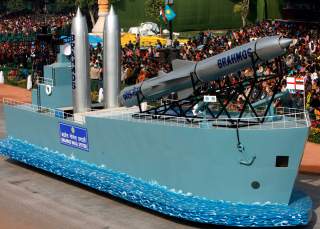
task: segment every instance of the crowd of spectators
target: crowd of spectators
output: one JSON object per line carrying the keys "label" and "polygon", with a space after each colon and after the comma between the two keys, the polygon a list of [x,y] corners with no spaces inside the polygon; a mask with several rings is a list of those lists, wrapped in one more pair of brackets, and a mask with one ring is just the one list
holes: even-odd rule
{"label": "crowd of spectators", "polygon": [[26,78],[31,73],[31,69],[37,74],[41,75],[42,69],[45,64],[51,64],[55,59],[54,49],[47,44],[41,43],[41,41],[35,41],[37,34],[52,34],[54,35],[60,33],[63,29],[67,30],[71,27],[72,14],[64,15],[48,15],[36,14],[34,15],[7,15],[0,18],[0,70],[8,70],[8,80],[18,80]]}
{"label": "crowd of spectators", "polygon": [[[191,39],[185,44],[180,44],[175,40],[174,45],[179,51],[180,59],[191,61],[200,61],[235,47],[246,43],[261,37],[279,35],[293,39],[293,43],[290,46],[284,59],[285,65],[285,77],[303,78],[305,87],[305,101],[303,101],[303,91],[297,92],[297,103],[300,103],[300,109],[305,105],[316,118],[320,119],[320,27],[318,24],[302,23],[292,23],[280,21],[264,21],[236,31],[230,31],[223,35],[215,35],[210,32],[203,32]],[[168,72],[172,70],[170,64],[161,62],[159,57],[164,44],[159,43],[153,47],[140,47],[139,43],[134,44],[130,42],[122,48],[122,81],[127,84],[133,84],[155,76],[161,71]],[[276,63],[271,61],[271,62],[257,66],[257,75],[264,75],[277,74]],[[267,96],[271,96],[276,82],[271,80],[263,83],[259,97],[261,99]],[[228,78],[235,83],[246,77],[253,76],[253,70],[249,68],[242,71],[240,76],[237,74],[233,74]],[[284,78],[279,89],[284,92],[288,86]],[[98,60],[101,64],[101,55]],[[243,99],[241,94],[238,99]]]}
{"label": "crowd of spectators", "polygon": [[[186,43],[181,44],[176,40],[173,45],[178,50],[178,55],[180,59],[191,61],[200,61],[263,36],[280,35],[294,39],[285,57],[285,75],[290,77],[303,78],[305,86],[305,104],[306,108],[320,119],[320,28],[319,24],[286,22],[278,21],[264,21],[253,25],[248,26],[239,30],[229,31],[225,34],[221,35],[215,35],[210,32],[202,32],[190,39]],[[171,72],[172,66],[161,57],[164,46],[159,40],[155,46],[145,47],[141,47],[139,36],[135,42],[130,42],[122,47],[122,82],[127,85],[134,84],[156,76],[161,72]],[[42,15],[12,16],[7,16],[0,19],[0,36],[11,34],[22,34],[25,36],[36,33],[41,32],[44,26],[48,28],[48,33],[57,31],[58,29],[67,26],[71,25],[72,14],[66,15],[46,16]],[[40,57],[44,51],[49,52],[51,50],[45,50],[41,45],[30,42],[24,42],[0,41],[0,68],[8,64],[14,64],[24,78],[27,74],[27,69],[31,67],[36,70],[41,69],[43,65],[49,63],[43,61],[34,59],[34,57]],[[102,48],[100,43],[95,48],[91,47],[90,51],[91,55],[90,60],[90,74],[92,79],[101,80],[103,76],[102,63]],[[276,65],[274,61],[269,63],[257,66],[257,75],[263,75],[276,74]],[[228,78],[234,83],[253,75],[253,70],[248,68],[243,71],[240,76],[235,73]],[[259,94],[260,98],[271,95],[275,85],[274,81],[269,81],[262,84],[262,94]],[[283,81],[281,90],[285,91],[287,82]],[[11,71],[13,76],[17,74],[16,71]],[[43,58],[48,59],[46,54]],[[238,99],[242,99],[240,95]]]}
{"label": "crowd of spectators", "polygon": [[0,34],[2,35],[13,34],[18,35],[22,34],[26,36],[36,33],[40,33],[44,25],[49,27],[49,31],[47,32],[52,33],[60,29],[71,25],[71,21],[73,16],[72,14],[64,15],[53,15],[37,14],[31,15],[10,15],[4,16],[0,18]]}

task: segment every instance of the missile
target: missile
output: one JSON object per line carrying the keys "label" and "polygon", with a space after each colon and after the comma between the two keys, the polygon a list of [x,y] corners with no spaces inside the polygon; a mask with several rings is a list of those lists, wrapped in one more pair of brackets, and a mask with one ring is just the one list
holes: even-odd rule
{"label": "missile", "polygon": [[121,78],[121,64],[120,57],[121,53],[120,44],[120,29],[118,16],[115,13],[113,6],[111,6],[110,11],[106,18],[104,26],[103,39],[104,50],[103,51],[103,70],[104,80],[103,84],[104,100],[104,108],[112,108],[119,107],[119,98]]}
{"label": "missile", "polygon": [[74,109],[74,113],[80,113],[88,111],[91,109],[91,90],[89,74],[89,49],[88,32],[87,23],[85,18],[82,14],[79,7],[76,14],[72,21],[72,26],[71,33],[72,37],[71,48],[72,80],[73,102]]}
{"label": "missile", "polygon": [[256,40],[229,50],[204,60],[197,62],[178,60],[172,61],[173,71],[167,74],[162,73],[157,77],[150,79],[138,84],[124,88],[119,95],[122,105],[129,107],[136,105],[142,101],[153,101],[158,99],[173,92],[177,92],[185,89],[192,88],[192,82],[190,74],[192,74],[203,82],[215,81],[228,74],[239,71],[252,66],[252,60],[256,64],[262,63],[284,54],[293,40],[278,36],[272,36],[261,38]]}

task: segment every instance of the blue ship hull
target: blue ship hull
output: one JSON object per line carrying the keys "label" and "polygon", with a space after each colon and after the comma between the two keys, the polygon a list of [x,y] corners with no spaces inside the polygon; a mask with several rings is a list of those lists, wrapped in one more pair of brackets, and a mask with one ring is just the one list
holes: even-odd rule
{"label": "blue ship hull", "polygon": [[69,158],[62,154],[44,149],[13,138],[10,138],[0,141],[0,150],[1,154],[11,158],[88,186],[150,209],[170,216],[201,223],[245,227],[262,227],[285,226],[307,225],[311,216],[312,201],[309,197],[300,192],[294,191],[291,197],[290,204],[273,204],[269,203],[261,204],[245,204],[219,200],[209,200],[205,198],[196,197],[186,194],[174,192],[154,183],[150,183],[137,179],[126,174],[117,172],[78,160]]}
{"label": "blue ship hull", "polygon": [[[236,226],[259,226],[304,225],[309,222],[311,210],[311,200],[302,194],[292,193],[299,166],[301,161],[309,127],[307,123],[282,120],[271,124],[276,126],[259,126],[252,128],[239,128],[239,135],[246,151],[242,153],[237,150],[237,135],[235,129],[223,128],[215,128],[211,126],[200,125],[196,127],[188,125],[180,125],[158,121],[136,120],[132,118],[124,118],[119,115],[113,117],[96,112],[83,115],[85,122],[79,123],[63,118],[49,116],[46,112],[36,112],[17,106],[4,105],[7,133],[11,137],[1,142],[0,152],[14,159],[62,176],[162,213],[198,222]],[[78,144],[71,145],[61,137],[62,126],[68,126],[75,131],[84,131],[86,136],[85,147],[80,148]],[[276,167],[278,156],[289,158],[287,167]],[[249,158],[253,159],[247,164],[241,163]]]}

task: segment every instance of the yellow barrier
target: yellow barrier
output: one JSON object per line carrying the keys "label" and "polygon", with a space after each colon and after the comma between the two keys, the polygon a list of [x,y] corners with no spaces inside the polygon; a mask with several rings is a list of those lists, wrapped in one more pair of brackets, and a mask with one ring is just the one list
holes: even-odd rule
{"label": "yellow barrier", "polygon": [[[143,47],[156,46],[158,40],[160,41],[162,45],[165,45],[167,41],[166,42],[166,38],[161,37],[157,36],[141,36],[140,39],[140,46]],[[136,42],[136,36],[133,34],[126,33],[121,36],[121,45],[124,46],[129,43],[130,40],[134,45]],[[177,40],[181,43],[185,43],[189,40],[187,39],[179,39]]]}

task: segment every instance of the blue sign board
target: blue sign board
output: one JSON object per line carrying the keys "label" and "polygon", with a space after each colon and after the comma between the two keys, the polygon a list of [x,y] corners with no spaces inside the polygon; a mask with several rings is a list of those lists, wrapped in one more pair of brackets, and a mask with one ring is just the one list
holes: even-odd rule
{"label": "blue sign board", "polygon": [[55,117],[59,118],[64,119],[64,112],[60,110],[55,110]]}
{"label": "blue sign board", "polygon": [[87,151],[89,151],[88,135],[87,130],[86,128],[82,128],[75,126],[63,123],[60,123],[60,140],[61,144]]}

